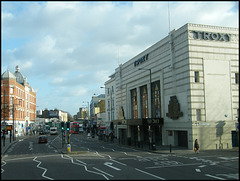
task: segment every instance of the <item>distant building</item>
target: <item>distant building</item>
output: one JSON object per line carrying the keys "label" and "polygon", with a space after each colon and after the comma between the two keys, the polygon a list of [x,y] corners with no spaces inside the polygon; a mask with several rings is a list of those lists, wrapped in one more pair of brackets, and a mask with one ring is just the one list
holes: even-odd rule
{"label": "distant building", "polygon": [[[15,73],[12,73],[8,70],[4,72],[1,76],[1,113],[2,111],[1,118],[1,125],[5,124],[5,123],[9,125],[13,125],[15,132],[16,136],[28,133],[31,126],[34,122],[36,115],[36,91],[31,87],[27,81],[27,78],[24,77],[20,71],[19,66],[16,66],[16,70]],[[13,124],[14,121],[14,126]]]}
{"label": "distant building", "polygon": [[98,96],[92,96],[92,98],[90,104],[90,119],[93,120],[94,120],[94,117],[96,113],[95,110],[96,105],[99,101],[104,100],[105,100],[105,94],[102,94]]}
{"label": "distant building", "polygon": [[80,107],[79,110],[79,112],[77,112],[77,115],[74,115],[74,119],[76,120],[80,119],[84,120],[82,119],[88,119],[89,117],[88,111],[89,113],[88,108],[84,107]]}

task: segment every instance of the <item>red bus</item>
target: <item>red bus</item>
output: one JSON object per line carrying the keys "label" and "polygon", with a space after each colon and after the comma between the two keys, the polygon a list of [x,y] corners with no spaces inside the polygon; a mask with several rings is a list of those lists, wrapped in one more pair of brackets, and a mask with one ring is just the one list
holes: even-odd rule
{"label": "red bus", "polygon": [[70,133],[74,134],[74,133],[78,134],[79,132],[79,123],[77,122],[70,122]]}

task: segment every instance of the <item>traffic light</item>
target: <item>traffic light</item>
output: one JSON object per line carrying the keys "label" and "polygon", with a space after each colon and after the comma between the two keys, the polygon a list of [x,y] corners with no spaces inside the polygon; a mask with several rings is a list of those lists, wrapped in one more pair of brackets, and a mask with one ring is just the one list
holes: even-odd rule
{"label": "traffic light", "polygon": [[65,123],[63,122],[61,122],[61,130],[64,131],[65,129]]}
{"label": "traffic light", "polygon": [[67,124],[67,131],[71,130],[70,129],[70,122],[66,122]]}

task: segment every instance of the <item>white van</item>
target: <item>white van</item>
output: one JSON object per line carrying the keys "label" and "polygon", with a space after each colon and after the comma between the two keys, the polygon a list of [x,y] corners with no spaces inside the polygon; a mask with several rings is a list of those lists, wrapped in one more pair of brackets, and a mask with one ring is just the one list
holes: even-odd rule
{"label": "white van", "polygon": [[50,135],[55,135],[59,132],[57,132],[57,127],[51,127],[50,130]]}

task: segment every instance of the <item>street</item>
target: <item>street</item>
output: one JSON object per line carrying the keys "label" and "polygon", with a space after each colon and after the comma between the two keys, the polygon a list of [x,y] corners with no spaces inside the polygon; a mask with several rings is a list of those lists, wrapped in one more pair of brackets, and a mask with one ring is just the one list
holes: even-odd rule
{"label": "street", "polygon": [[73,134],[70,136],[71,144],[71,153],[66,153],[66,143],[62,149],[62,135],[48,135],[48,143],[38,144],[38,136],[30,136],[18,141],[11,146],[3,156],[1,162],[1,179],[7,180],[25,180],[29,179],[34,180],[98,180],[176,180],[239,180],[239,151],[233,151],[215,150],[203,151],[197,154],[190,150],[184,150],[178,153],[160,152],[152,152],[121,145],[117,143],[111,143],[100,141],[96,138],[89,137],[84,133],[80,134]]}

